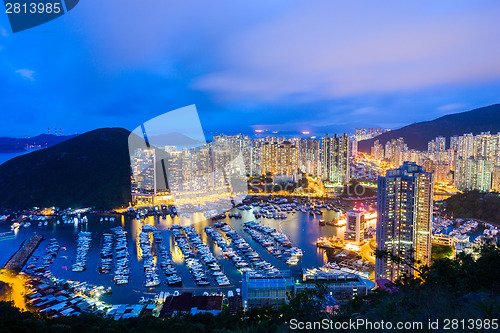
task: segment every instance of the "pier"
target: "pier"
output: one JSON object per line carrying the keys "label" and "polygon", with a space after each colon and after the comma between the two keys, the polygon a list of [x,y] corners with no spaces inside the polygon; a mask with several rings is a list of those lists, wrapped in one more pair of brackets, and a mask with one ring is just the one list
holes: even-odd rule
{"label": "pier", "polygon": [[21,271],[21,270],[33,253],[36,250],[43,238],[41,235],[33,235],[31,238],[24,241],[17,252],[11,257],[4,267],[6,269],[12,270],[17,272]]}
{"label": "pier", "polygon": [[342,240],[338,239],[334,237],[330,238],[324,237],[319,237],[316,243],[317,247],[322,248],[331,248],[335,249],[336,248],[341,249],[345,246],[345,242]]}

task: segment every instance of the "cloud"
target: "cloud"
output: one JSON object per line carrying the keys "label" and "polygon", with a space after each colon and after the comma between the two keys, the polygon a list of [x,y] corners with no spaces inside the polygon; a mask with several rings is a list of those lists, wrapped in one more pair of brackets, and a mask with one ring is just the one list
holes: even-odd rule
{"label": "cloud", "polygon": [[[196,103],[203,126],[216,133],[222,131],[235,134],[257,124],[273,126],[283,124],[278,130],[306,130],[321,132],[349,131],[354,127],[394,126],[436,118],[444,114],[436,108],[460,101],[470,109],[499,102],[500,44],[496,43],[500,30],[495,14],[500,11],[500,2],[483,0],[472,2],[454,0],[407,2],[388,0],[382,2],[318,0],[313,3],[297,0],[277,0],[270,2],[249,0],[191,1],[155,1],[154,6],[144,6],[138,2],[102,1],[102,10],[96,13],[93,5],[83,4],[71,16],[71,20],[58,20],[23,34],[11,34],[0,27],[0,44],[5,47],[0,53],[0,107],[3,111],[0,133],[16,135],[20,132],[34,135],[46,130],[46,126],[62,126],[65,132],[80,132],[98,127],[120,126],[132,129],[142,122],[170,110]],[[36,79],[37,84],[25,84]],[[27,118],[33,123],[26,127]]]}
{"label": "cloud", "polygon": [[466,107],[467,105],[463,103],[453,103],[451,104],[442,105],[435,110],[445,113],[449,113],[453,111],[463,111]]}
{"label": "cloud", "polygon": [[19,69],[21,70],[16,70],[16,74],[17,73],[22,77],[27,79],[33,82],[35,81],[34,75],[35,73],[35,71],[28,69]]}
{"label": "cloud", "polygon": [[376,113],[377,111],[377,109],[373,107],[363,107],[353,110],[351,114],[357,116],[371,114],[371,115]]}
{"label": "cloud", "polygon": [[476,7],[461,3],[452,9],[452,3],[442,4],[429,11],[430,3],[413,4],[393,2],[382,7],[377,2],[341,4],[330,1],[321,1],[312,6],[308,3],[252,27],[246,33],[221,44],[219,69],[198,78],[193,84],[193,88],[215,94],[219,98],[226,101],[242,100],[277,101],[288,99],[301,102],[374,94],[415,91],[440,86],[467,84],[500,80],[500,45],[495,41],[500,32],[496,14],[500,9],[498,2]]}

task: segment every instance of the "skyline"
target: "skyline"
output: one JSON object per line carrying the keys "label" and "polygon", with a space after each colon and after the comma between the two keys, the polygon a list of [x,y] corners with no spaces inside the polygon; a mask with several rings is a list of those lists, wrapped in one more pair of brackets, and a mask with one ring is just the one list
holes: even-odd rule
{"label": "skyline", "polygon": [[348,132],[357,127],[397,128],[409,124],[497,103],[500,84],[499,47],[494,41],[499,29],[494,20],[500,5],[491,0],[472,3],[451,1],[436,3],[403,4],[391,2],[382,8],[375,4],[317,2],[313,5],[292,1],[266,3],[245,1],[234,4],[224,1],[213,4],[200,4],[195,8],[178,2],[162,2],[146,8],[133,4],[121,4],[118,9],[115,0],[100,4],[101,11],[96,14],[93,4],[84,2],[66,15],[39,27],[16,34],[9,32],[7,15],[0,15],[0,78],[4,84],[0,92],[0,108],[4,110],[0,130],[2,136],[32,136],[47,132],[47,127],[62,127],[64,134],[82,133],[100,127],[122,127],[132,129],[145,120],[186,105],[196,104],[205,133],[249,134],[256,129],[285,132],[335,133]]}
{"label": "skyline", "polygon": [[150,1],[5,0],[5,14],[0,16],[0,242],[4,250],[0,252],[0,326],[6,330],[84,332],[90,330],[174,332],[328,330],[443,330],[466,331],[498,329],[500,244],[500,53],[498,17],[500,0],[395,1],[286,0]]}
{"label": "skyline", "polygon": [[[295,139],[320,139],[325,136],[336,134],[344,134],[354,139],[359,142],[370,140],[387,132],[404,130],[410,128],[414,125],[420,125],[438,121],[442,119],[449,119],[449,116],[456,116],[464,114],[468,114],[492,107],[499,106],[500,104],[496,104],[462,112],[450,113],[435,119],[421,121],[410,124],[403,125],[399,128],[359,127],[348,129],[342,133],[324,132],[314,132],[297,130],[279,131],[274,131],[270,129],[261,129],[244,131],[238,130],[228,130],[227,132],[217,131],[205,132],[202,127],[199,131],[204,135],[204,138],[199,137],[199,140],[193,139],[196,135],[187,135],[183,133],[182,127],[167,129],[168,135],[172,135],[176,136],[176,140],[183,138],[187,140],[194,140],[193,142],[201,143],[205,141],[210,142],[217,136],[223,135],[232,136],[246,136],[252,139],[280,138]],[[39,133],[32,136],[25,135],[7,136],[0,136],[0,138],[11,139],[24,140],[41,136],[48,135],[54,137],[73,137],[100,129],[122,128],[132,133],[137,131],[138,127],[132,130],[116,126],[89,129],[87,132],[82,132],[66,133],[62,128],[57,126],[51,127],[46,127],[46,132]],[[484,128],[480,131],[467,129],[461,130],[455,130],[456,133],[446,135],[446,134],[435,133],[436,138],[441,137],[452,139],[455,136],[463,135],[469,133],[494,133],[498,131]],[[148,123],[168,114],[196,106],[190,105],[179,109],[173,110],[149,120]],[[179,117],[185,120],[189,114],[189,112]],[[153,136],[153,138],[159,139],[161,136]],[[163,131],[160,126],[156,130]]]}

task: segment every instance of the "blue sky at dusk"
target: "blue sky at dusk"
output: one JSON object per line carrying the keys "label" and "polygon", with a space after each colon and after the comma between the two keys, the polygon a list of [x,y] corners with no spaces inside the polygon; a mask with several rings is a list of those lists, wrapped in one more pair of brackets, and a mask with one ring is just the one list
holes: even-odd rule
{"label": "blue sky at dusk", "polygon": [[182,1],[150,0],[144,1],[82,0],[72,11],[53,21],[29,30],[12,34],[6,14],[0,13],[0,136],[30,136],[47,132],[47,127],[62,127],[63,134],[80,133],[100,127],[119,126],[131,130],[141,123],[170,110],[195,103],[206,133],[250,133],[255,129],[268,129],[288,134],[308,130],[311,134],[351,132],[354,127],[396,127],[500,102],[500,48],[499,1],[315,1],[273,0]]}

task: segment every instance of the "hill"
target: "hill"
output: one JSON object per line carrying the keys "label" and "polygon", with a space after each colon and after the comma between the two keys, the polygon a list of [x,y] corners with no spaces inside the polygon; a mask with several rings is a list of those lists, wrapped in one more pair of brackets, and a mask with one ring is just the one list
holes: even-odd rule
{"label": "hill", "polygon": [[24,151],[26,147],[41,148],[46,148],[54,145],[76,136],[76,135],[61,136],[48,134],[42,134],[37,136],[29,138],[20,138],[0,137],[0,152],[17,152]]}
{"label": "hill", "polygon": [[64,141],[48,148],[17,157],[0,165],[0,207],[7,208],[29,208],[34,206],[43,207],[55,206],[64,208],[68,207],[72,208],[94,206],[98,208],[109,208],[126,205],[130,202],[130,167],[128,147],[128,137],[130,132],[121,128],[106,128],[92,131]]}
{"label": "hill", "polygon": [[500,223],[500,198],[498,194],[494,193],[482,193],[476,190],[465,192],[454,195],[446,199],[446,210],[448,214],[458,218],[475,218],[491,222]]}
{"label": "hill", "polygon": [[358,145],[358,150],[364,152],[369,153],[372,146],[375,140],[379,140],[382,146],[388,141],[402,137],[410,149],[427,150],[427,142],[439,136],[444,136],[447,140],[447,148],[449,145],[449,137],[456,135],[461,135],[467,133],[477,134],[489,131],[492,133],[500,132],[500,104],[496,104],[489,106],[480,108],[465,112],[447,115],[434,120],[416,123],[406,126],[402,128],[384,133],[372,139],[360,141]]}

